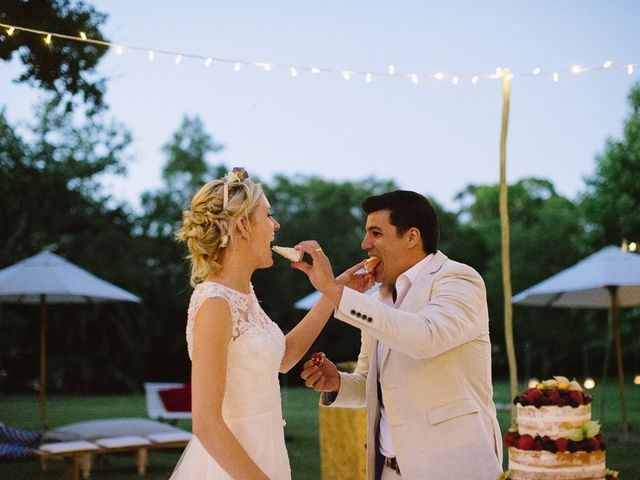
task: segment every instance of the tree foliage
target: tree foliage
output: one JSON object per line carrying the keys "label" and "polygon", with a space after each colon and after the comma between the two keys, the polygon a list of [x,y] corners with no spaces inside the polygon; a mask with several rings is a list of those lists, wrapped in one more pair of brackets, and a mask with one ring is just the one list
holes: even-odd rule
{"label": "tree foliage", "polygon": [[[16,31],[10,36],[5,29],[0,29],[0,59],[10,61],[16,55],[24,66],[24,72],[15,80],[25,82],[53,93],[57,102],[66,100],[67,109],[71,109],[72,105],[71,97],[80,96],[80,102],[93,112],[102,108],[106,81],[96,76],[96,67],[102,57],[107,51],[107,47],[89,43],[60,40],[47,45],[41,36]],[[77,37],[81,31],[93,40],[105,40],[99,28],[106,20],[107,16],[81,1],[63,0],[3,0],[0,12],[0,23],[63,34]]]}

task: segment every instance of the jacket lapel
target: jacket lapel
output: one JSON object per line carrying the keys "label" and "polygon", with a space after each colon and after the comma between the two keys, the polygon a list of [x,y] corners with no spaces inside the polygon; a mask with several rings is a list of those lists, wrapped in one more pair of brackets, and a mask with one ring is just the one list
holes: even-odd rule
{"label": "jacket lapel", "polygon": [[[432,276],[440,270],[448,257],[439,250],[434,255],[421,270],[401,303],[397,308],[399,310],[412,311],[412,305],[415,303],[421,307],[425,304],[424,291],[424,286],[432,280]],[[382,359],[378,370],[382,371],[390,351],[390,347],[382,343]],[[378,342],[376,339],[375,346],[374,355],[376,355],[376,364],[377,362],[377,348]]]}

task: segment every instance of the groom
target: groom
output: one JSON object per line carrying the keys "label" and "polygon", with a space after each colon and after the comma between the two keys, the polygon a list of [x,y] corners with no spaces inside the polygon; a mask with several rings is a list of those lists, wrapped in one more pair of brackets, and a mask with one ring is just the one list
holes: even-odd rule
{"label": "groom", "polygon": [[451,260],[438,250],[439,235],[437,214],[431,203],[420,194],[408,191],[395,191],[368,198],[362,205],[367,217],[365,235],[361,246],[370,255],[382,258],[373,273],[382,288],[371,297],[336,283],[329,261],[315,241],[305,241],[296,247],[312,255],[313,265],[302,262],[292,265],[307,274],[315,287],[335,304],[335,317],[361,330],[362,342],[356,370],[350,374],[338,372],[334,364],[326,358],[321,366],[308,360],[301,375],[307,386],[322,392],[321,404],[336,407],[367,407],[367,479],[444,480],[459,479],[494,480],[501,471],[502,451],[501,437],[492,396],[491,365],[491,349],[485,287],[481,276],[471,267]]}

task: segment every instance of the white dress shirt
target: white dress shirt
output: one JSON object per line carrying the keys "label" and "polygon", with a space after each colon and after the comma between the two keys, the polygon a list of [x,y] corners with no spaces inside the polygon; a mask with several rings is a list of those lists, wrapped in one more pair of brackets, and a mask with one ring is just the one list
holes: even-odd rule
{"label": "white dress shirt", "polygon": [[[402,302],[419,273],[426,264],[434,255],[430,254],[403,273],[398,277],[395,284],[396,296],[395,303],[392,297],[392,292],[389,292],[385,295],[380,297],[382,302],[396,309]],[[391,458],[396,456],[385,410],[383,402],[380,406],[379,443],[380,452],[383,456]],[[380,367],[383,359],[382,355],[384,347],[382,343],[378,342],[377,347],[376,358],[378,367],[377,371],[379,377]]]}

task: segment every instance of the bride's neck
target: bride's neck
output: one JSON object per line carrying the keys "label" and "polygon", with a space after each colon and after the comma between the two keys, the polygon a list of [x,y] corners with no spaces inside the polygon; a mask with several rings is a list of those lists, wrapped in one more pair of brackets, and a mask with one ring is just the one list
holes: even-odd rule
{"label": "bride's neck", "polygon": [[223,262],[222,269],[207,276],[207,280],[216,282],[241,292],[246,293],[250,293],[250,283],[254,268],[240,255],[236,255],[230,251],[228,255]]}

